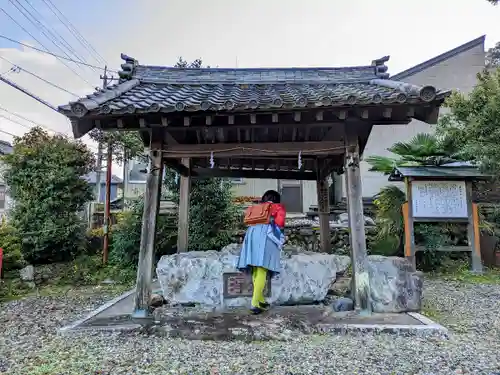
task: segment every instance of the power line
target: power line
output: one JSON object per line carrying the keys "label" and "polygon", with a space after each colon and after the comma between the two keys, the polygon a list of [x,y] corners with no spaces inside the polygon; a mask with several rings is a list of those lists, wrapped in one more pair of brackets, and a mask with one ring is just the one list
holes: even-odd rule
{"label": "power line", "polygon": [[52,86],[69,94],[78,98],[80,96],[67,90],[43,78],[34,73],[31,72],[15,64],[6,58],[0,55],[0,59],[1,59],[11,64],[15,67],[19,69],[19,70],[29,74],[42,81]]}
{"label": "power line", "polygon": [[[53,132],[60,135],[67,136],[68,136],[68,134],[61,132],[55,130],[45,125],[43,125],[39,123],[29,119],[25,117],[10,111],[0,106],[0,110],[4,111],[10,115],[17,117],[23,120],[31,123],[46,130]],[[0,114],[0,117],[4,118],[9,121],[17,124],[28,129],[29,129],[33,128],[29,126],[18,121],[14,119],[9,118],[2,114]],[[90,145],[86,144],[86,146],[90,148],[95,150],[95,146]],[[16,136],[12,134],[1,130],[0,131],[13,136]]]}
{"label": "power line", "polygon": [[[61,59],[72,62],[76,64],[78,64],[102,70],[104,71],[104,69],[105,68],[94,65],[81,62],[59,55],[56,54],[52,52],[43,50],[29,45],[13,39],[5,36],[0,34],[0,38],[18,44],[22,46],[36,51],[42,53],[50,55],[59,59]],[[112,70],[108,70],[108,72],[115,73],[119,73],[116,71]]]}
{"label": "power line", "polygon": [[14,120],[2,114],[0,114],[0,118],[1,117],[9,121],[19,125],[28,129],[30,129],[32,128],[28,126],[24,124],[23,124],[16,120]]}
{"label": "power line", "polygon": [[[57,48],[65,55],[69,58],[70,57],[65,50],[60,47],[56,42],[57,38],[54,35],[50,36],[46,34],[44,28],[46,27],[25,7],[17,0],[8,0],[12,5],[36,28]],[[82,67],[79,65],[77,66],[83,71]],[[45,45],[44,47],[49,50]]]}
{"label": "power line", "polygon": [[[59,114],[61,114],[56,108],[44,100],[10,80],[0,75],[0,80],[6,83],[12,87],[20,91],[35,100],[55,111]],[[66,135],[68,134],[61,133],[28,119],[20,115],[12,113],[4,108],[0,107],[1,109],[10,114],[29,122],[51,131],[62,134]],[[1,132],[14,136],[14,135],[4,131]],[[86,145],[89,147],[94,147],[96,146]],[[23,123],[18,125],[25,126]],[[11,121],[11,119],[7,119]],[[4,117],[6,116],[1,116]]]}
{"label": "power line", "polygon": [[79,61],[86,62],[85,58],[79,55],[75,49],[70,45],[62,35],[53,28],[46,26],[49,24],[41,13],[32,5],[30,1],[24,0],[25,3],[36,13],[36,17],[32,15],[30,11],[20,4],[18,0],[15,0],[20,6],[30,14],[33,19],[55,39],[63,46]]}
{"label": "power line", "polygon": [[[57,48],[64,54],[69,58],[71,57],[54,41],[54,38],[47,35],[44,30],[44,25],[38,21],[36,17],[32,15],[32,13],[28,10],[17,0],[9,0],[10,3],[36,28]],[[75,74],[78,76],[88,84],[92,86],[86,79],[81,76],[68,65],[64,64],[66,66]],[[42,44],[38,41],[48,52],[49,50],[46,45]],[[82,67],[79,65],[77,66],[83,71]],[[29,35],[32,36],[31,32]]]}
{"label": "power line", "polygon": [[[3,133],[13,137],[18,137],[18,135],[13,134],[9,132],[5,131],[1,129],[0,128],[0,133]],[[2,117],[8,120],[8,121],[12,121],[10,119],[5,116],[4,116],[0,114],[0,117]]]}
{"label": "power line", "polygon": [[[6,112],[11,115],[19,118],[23,120],[31,123],[35,125],[40,127],[58,134],[62,134],[67,135],[67,134],[57,131],[49,127],[36,122],[25,117],[10,111],[0,106],[0,110]],[[23,124],[18,123],[18,124],[27,128],[31,129],[31,127]]]}
{"label": "power line", "polygon": [[[41,42],[31,33],[18,22],[7,12],[2,8],[0,8],[4,14],[5,14],[17,25],[25,32],[44,48],[45,48],[46,51],[40,50],[48,54],[49,50],[42,42]],[[81,79],[85,82],[92,87],[94,87],[93,85],[80,75],[72,68],[67,64],[65,62],[61,61],[65,66]],[[67,60],[71,60],[76,63],[80,63],[71,59],[67,58]],[[60,57],[55,57],[58,58]]]}
{"label": "power line", "polygon": [[53,3],[51,0],[42,0],[46,5],[58,19],[68,30],[87,50],[91,55],[95,54],[94,58],[98,63],[102,63],[105,65],[109,65],[105,59],[101,56],[91,44],[88,40],[86,40],[83,36],[69,20]]}
{"label": "power line", "polygon": [[20,91],[29,96],[33,99],[53,110],[58,113],[61,113],[54,106],[37,96],[26,89],[23,88],[12,81],[0,75],[0,81],[2,81],[6,83],[12,87]]}
{"label": "power line", "polygon": [[18,73],[19,73],[20,69],[16,66],[11,67],[9,70],[8,70],[0,74],[0,75],[4,75],[4,76],[13,72]]}

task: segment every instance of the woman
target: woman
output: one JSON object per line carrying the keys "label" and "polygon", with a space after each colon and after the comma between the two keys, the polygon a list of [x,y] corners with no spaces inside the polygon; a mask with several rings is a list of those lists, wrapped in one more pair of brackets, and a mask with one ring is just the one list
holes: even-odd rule
{"label": "woman", "polygon": [[[237,268],[241,271],[248,271],[252,273],[253,289],[253,295],[251,305],[251,312],[254,314],[260,314],[269,306],[264,297],[264,291],[268,275],[271,277],[279,273],[280,263],[280,254],[284,241],[283,229],[285,224],[286,211],[283,205],[280,204],[280,194],[273,190],[269,190],[263,196],[259,205],[251,208],[247,211],[245,218],[245,222],[250,223],[245,235]],[[252,210],[259,212],[259,219],[253,220],[248,218]]]}

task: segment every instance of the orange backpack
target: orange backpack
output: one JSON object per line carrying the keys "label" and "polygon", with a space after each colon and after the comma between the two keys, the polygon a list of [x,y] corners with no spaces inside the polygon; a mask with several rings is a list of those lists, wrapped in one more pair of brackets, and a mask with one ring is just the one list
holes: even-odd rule
{"label": "orange backpack", "polygon": [[266,202],[267,203],[262,203],[248,207],[245,212],[244,219],[244,225],[268,224],[270,220],[272,203]]}

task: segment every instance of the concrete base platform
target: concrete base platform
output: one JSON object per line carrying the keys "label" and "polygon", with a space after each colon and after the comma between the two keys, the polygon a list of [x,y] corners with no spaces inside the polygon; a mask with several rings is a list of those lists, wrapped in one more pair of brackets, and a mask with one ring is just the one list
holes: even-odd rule
{"label": "concrete base platform", "polygon": [[375,314],[364,316],[354,311],[339,313],[324,305],[276,306],[259,315],[251,315],[247,309],[230,309],[223,312],[203,309],[198,306],[179,306],[175,307],[165,306],[155,310],[152,317],[147,319],[132,319],[134,295],[134,289],[100,307],[83,319],[61,329],[60,333],[67,334],[85,331],[142,331],[156,336],[184,338],[194,340],[286,340],[298,334],[318,334],[381,333],[447,336],[447,329],[418,313],[388,314]]}

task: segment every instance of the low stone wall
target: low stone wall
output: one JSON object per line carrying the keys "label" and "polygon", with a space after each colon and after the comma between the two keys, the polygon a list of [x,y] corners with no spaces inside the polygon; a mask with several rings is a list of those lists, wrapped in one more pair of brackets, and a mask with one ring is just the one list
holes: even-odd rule
{"label": "low stone wall", "polygon": [[[320,233],[319,228],[308,225],[304,226],[288,227],[285,228],[286,241],[285,246],[291,246],[306,249],[313,252],[320,252]],[[330,229],[331,235],[331,245],[332,253],[343,255],[350,255],[350,246],[349,229],[344,226],[337,226]],[[375,242],[375,237],[377,233],[377,228],[373,226],[366,226],[365,228],[367,244],[368,249],[372,248],[371,244]],[[240,230],[232,240],[236,243],[242,243],[245,234],[245,230]]]}

